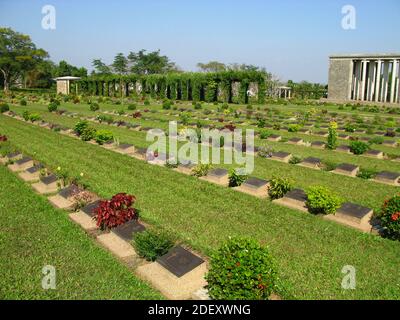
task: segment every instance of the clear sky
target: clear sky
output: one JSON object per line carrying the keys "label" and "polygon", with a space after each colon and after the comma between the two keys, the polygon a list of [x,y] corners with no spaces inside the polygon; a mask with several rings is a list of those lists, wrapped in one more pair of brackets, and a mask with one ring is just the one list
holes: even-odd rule
{"label": "clear sky", "polygon": [[[63,59],[74,65],[87,67],[90,71],[93,58],[100,58],[109,64],[117,52],[127,53],[141,49],[152,50],[158,49],[185,70],[196,70],[196,63],[215,60],[227,63],[237,62],[262,66],[283,80],[291,79],[295,81],[305,80],[326,83],[328,71],[328,56],[335,53],[361,53],[400,52],[400,0],[394,0],[198,0],[79,0],[0,0],[0,26],[10,27],[17,31],[28,34],[37,45],[49,52],[51,59],[57,62]],[[42,9],[43,5],[53,5],[56,10],[56,30],[46,30],[42,28]],[[356,10],[356,30],[346,30],[342,28],[342,9],[343,5],[352,5]]]}

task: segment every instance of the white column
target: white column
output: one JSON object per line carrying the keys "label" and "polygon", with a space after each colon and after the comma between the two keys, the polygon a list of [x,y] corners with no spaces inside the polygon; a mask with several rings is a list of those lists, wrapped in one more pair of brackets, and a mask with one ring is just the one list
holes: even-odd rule
{"label": "white column", "polygon": [[369,64],[369,68],[367,86],[367,96],[366,100],[368,101],[372,101],[374,92],[375,80],[376,65],[375,61],[370,61]]}
{"label": "white column", "polygon": [[392,66],[392,77],[391,84],[390,99],[390,103],[394,103],[395,102],[394,98],[395,99],[396,78],[397,74],[397,60],[394,60]]}
{"label": "white column", "polygon": [[354,100],[358,100],[359,96],[359,81],[360,75],[359,77],[360,71],[360,61],[356,60],[358,61],[355,61],[355,66],[354,83],[354,94],[353,98]]}
{"label": "white column", "polygon": [[376,81],[375,97],[375,101],[377,102],[380,101],[380,97],[381,79],[381,71],[382,61],[380,60],[378,60],[377,64]]}
{"label": "white column", "polygon": [[363,60],[362,63],[362,76],[361,93],[361,100],[364,101],[365,99],[365,93],[367,78],[366,80],[367,74],[367,65],[368,61],[367,60]]}
{"label": "white column", "polygon": [[381,102],[387,102],[388,87],[389,73],[389,61],[384,61],[383,75],[383,79],[382,94]]}

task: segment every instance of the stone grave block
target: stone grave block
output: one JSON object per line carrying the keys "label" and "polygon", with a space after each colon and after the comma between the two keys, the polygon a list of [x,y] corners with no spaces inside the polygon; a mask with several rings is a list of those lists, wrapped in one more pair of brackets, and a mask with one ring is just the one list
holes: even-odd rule
{"label": "stone grave block", "polygon": [[264,198],[268,197],[268,195],[269,181],[261,179],[254,177],[250,177],[239,186],[234,188],[236,190],[252,195],[262,198]]}
{"label": "stone grave block", "polygon": [[382,159],[384,156],[383,152],[379,150],[370,150],[366,151],[363,155],[369,157],[375,158]]}
{"label": "stone grave block", "polygon": [[27,182],[35,182],[39,180],[40,178],[40,170],[44,168],[45,167],[41,164],[37,164],[27,169],[23,172],[20,172],[19,175],[21,178],[22,179]]}
{"label": "stone grave block", "polygon": [[122,143],[124,144],[119,144],[119,146],[114,150],[122,154],[126,154],[130,155],[134,153],[135,152],[135,148],[132,144]]}
{"label": "stone grave block", "polygon": [[346,202],[340,207],[334,215],[328,215],[324,217],[327,219],[332,220],[337,222],[363,231],[370,232],[372,228],[370,221],[373,214],[373,210],[369,208],[352,203]]}
{"label": "stone grave block", "polygon": [[314,135],[322,136],[323,137],[327,137],[328,135],[329,134],[325,131],[318,131],[314,133],[316,134]]}
{"label": "stone grave block", "polygon": [[366,133],[366,130],[362,129],[357,129],[353,132],[357,133],[362,134]]}
{"label": "stone grave block", "polygon": [[311,168],[314,169],[320,169],[321,165],[321,159],[314,157],[307,157],[309,158],[305,158],[302,162],[301,161],[298,165],[305,167]]}
{"label": "stone grave block", "polygon": [[308,212],[307,205],[306,207],[307,196],[304,190],[300,189],[294,189],[285,194],[283,198],[272,201],[290,208],[299,210],[304,212]]}
{"label": "stone grave block", "polygon": [[349,176],[354,177],[356,176],[359,170],[359,167],[355,165],[344,163],[336,167],[332,172],[336,173],[337,174],[345,175]]}
{"label": "stone grave block", "polygon": [[384,140],[382,144],[386,146],[393,147],[397,147],[397,142],[393,140]]}
{"label": "stone grave block", "polygon": [[40,177],[39,182],[32,185],[32,186],[37,192],[41,194],[45,194],[54,193],[58,191],[58,179],[56,175],[52,174],[44,177]]}
{"label": "stone grave block", "polygon": [[[167,262],[164,265],[173,270],[176,274],[180,274],[185,271],[191,269],[190,271],[178,277],[157,261],[152,263],[139,266],[136,270],[136,273],[142,278],[148,281],[166,297],[171,300],[181,300],[190,299],[195,292],[205,287],[206,283],[204,277],[207,271],[207,267],[205,262],[198,264],[200,261],[196,259],[202,259],[198,257],[195,259],[188,255],[179,254],[179,252],[173,252],[174,248],[169,252],[175,256],[170,256]],[[193,268],[196,264],[197,266]]]}
{"label": "stone grave block", "polygon": [[116,147],[114,142],[115,141],[112,140],[108,141],[102,144],[101,147],[105,148],[106,149],[114,149]]}
{"label": "stone grave block", "polygon": [[229,182],[228,171],[225,169],[217,168],[209,171],[207,175],[203,177],[200,177],[200,179],[208,181],[214,183],[224,186],[228,186]]}
{"label": "stone grave block", "polygon": [[335,151],[345,153],[351,153],[350,147],[346,145],[339,145],[335,150]]}
{"label": "stone grave block", "polygon": [[103,234],[99,235],[96,238],[100,244],[101,244],[110,251],[116,256],[121,259],[128,260],[133,260],[137,258],[137,255],[133,247],[129,243],[122,239],[113,232]]}
{"label": "stone grave block", "polygon": [[147,160],[147,149],[145,148],[135,148],[135,152],[132,154],[132,158],[133,157],[140,160]]}
{"label": "stone grave block", "polygon": [[184,174],[191,175],[192,171],[192,170],[196,165],[190,162],[183,164],[179,164],[177,168],[173,169],[176,171]]}
{"label": "stone grave block", "polygon": [[9,169],[14,172],[18,172],[23,171],[33,166],[34,164],[33,159],[29,157],[24,157],[16,161],[8,166]]}
{"label": "stone grave block", "polygon": [[373,134],[380,136],[385,136],[386,133],[382,131],[377,131]]}
{"label": "stone grave block", "polygon": [[159,166],[165,165],[168,160],[172,160],[171,161],[175,158],[169,158],[167,154],[163,153],[158,153],[154,154],[155,153],[148,155],[148,159],[147,157],[148,163],[156,165],[161,165]]}
{"label": "stone grave block", "polygon": [[324,149],[326,144],[324,142],[320,141],[313,141],[310,146],[317,149]]}
{"label": "stone grave block", "polygon": [[114,233],[122,239],[130,243],[133,239],[133,237],[135,233],[144,231],[146,229],[145,226],[138,221],[136,220],[131,220],[119,226],[112,229],[113,234]]}
{"label": "stone grave block", "polygon": [[170,249],[168,253],[158,258],[156,262],[163,266],[166,269],[177,277],[181,277],[188,273],[203,263],[204,263],[204,260],[181,246],[177,246]]}
{"label": "stone grave block", "polygon": [[287,142],[287,143],[295,145],[300,145],[304,143],[303,140],[304,139],[293,137],[295,138],[290,138]]}
{"label": "stone grave block", "polygon": [[350,139],[350,136],[346,134],[340,134],[337,136],[341,139],[346,140]]}
{"label": "stone grave block", "polygon": [[360,139],[358,140],[365,142],[369,142],[370,140],[370,138],[366,137],[360,137]]}
{"label": "stone grave block", "polygon": [[67,210],[73,210],[76,203],[74,199],[74,197],[83,191],[77,186],[72,184],[62,189],[55,195],[48,198],[49,202],[53,204],[56,208]]}
{"label": "stone grave block", "polygon": [[391,185],[395,185],[396,186],[400,185],[399,182],[400,175],[399,173],[384,171],[379,173],[374,177],[374,179],[375,181]]}
{"label": "stone grave block", "polygon": [[18,152],[15,152],[7,154],[5,158],[9,161],[16,161],[20,159],[22,159],[23,156],[22,153]]}
{"label": "stone grave block", "polygon": [[281,140],[283,138],[279,135],[272,134],[274,135],[270,135],[267,139],[269,141],[277,142]]}
{"label": "stone grave block", "polygon": [[305,134],[309,134],[310,132],[310,130],[306,128],[301,128],[299,131],[300,133]]}
{"label": "stone grave block", "polygon": [[292,156],[290,153],[284,152],[272,152],[271,157],[272,160],[280,161],[283,162],[288,163]]}

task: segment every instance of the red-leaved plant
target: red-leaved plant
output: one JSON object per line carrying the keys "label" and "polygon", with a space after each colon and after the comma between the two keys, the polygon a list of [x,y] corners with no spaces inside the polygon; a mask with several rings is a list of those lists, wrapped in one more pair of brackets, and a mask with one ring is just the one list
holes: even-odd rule
{"label": "red-leaved plant", "polygon": [[132,115],[133,118],[140,118],[141,116],[141,114],[138,110],[136,113],[135,111]]}
{"label": "red-leaved plant", "polygon": [[124,193],[120,193],[113,196],[111,200],[107,200],[101,201],[98,207],[94,211],[95,215],[94,219],[96,220],[97,226],[103,230],[107,229],[111,229],[123,224],[133,219],[136,220],[138,219],[138,214],[136,210],[132,206],[136,200],[135,196]]}
{"label": "red-leaved plant", "polygon": [[7,138],[8,137],[4,135],[0,135],[0,142],[4,142],[8,140]]}

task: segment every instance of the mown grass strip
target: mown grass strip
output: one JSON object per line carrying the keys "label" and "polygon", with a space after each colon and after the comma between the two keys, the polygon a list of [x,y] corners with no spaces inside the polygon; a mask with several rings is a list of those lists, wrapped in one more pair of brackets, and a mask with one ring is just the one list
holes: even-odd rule
{"label": "mown grass strip", "polygon": [[[144,220],[173,232],[182,240],[208,255],[230,236],[247,236],[269,245],[277,261],[283,283],[288,294],[284,298],[290,297],[314,299],[397,299],[400,295],[399,271],[400,257],[400,249],[398,243],[356,231],[306,214],[275,205],[267,200],[262,200],[177,173],[165,168],[149,165],[141,161],[131,158],[68,137],[1,116],[0,128],[1,132],[7,134],[18,148],[53,167],[61,166],[67,168],[73,176],[85,172],[85,180],[93,191],[104,197],[109,197],[117,192],[125,191],[136,195],[138,199],[138,207],[141,211]],[[357,290],[342,290],[341,283],[343,275],[340,270],[346,265],[353,265],[357,271]]]}

